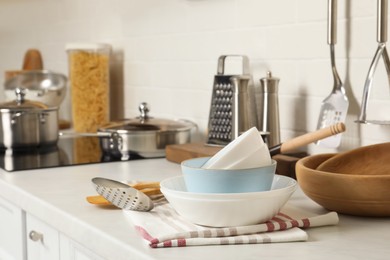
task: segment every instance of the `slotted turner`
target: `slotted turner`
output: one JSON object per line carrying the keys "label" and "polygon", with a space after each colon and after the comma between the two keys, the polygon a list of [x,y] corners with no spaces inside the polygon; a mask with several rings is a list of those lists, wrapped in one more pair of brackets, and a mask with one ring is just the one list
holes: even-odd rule
{"label": "slotted turner", "polygon": [[[334,83],[333,89],[330,95],[323,100],[317,125],[317,129],[321,129],[335,124],[341,122],[345,122],[349,104],[348,98],[345,94],[345,89],[339,76],[336,68],[335,59],[335,45],[337,41],[336,25],[337,19],[337,0],[328,0],[328,43],[330,47],[331,66],[333,75]],[[341,133],[321,140],[317,142],[317,144],[325,147],[334,148],[339,146],[341,141]]]}
{"label": "slotted turner", "polygon": [[109,179],[97,177],[92,179],[92,181],[95,186],[96,191],[101,195],[108,201],[119,208],[128,210],[141,211],[150,211],[154,206],[153,201],[146,195],[142,192],[124,183]]}

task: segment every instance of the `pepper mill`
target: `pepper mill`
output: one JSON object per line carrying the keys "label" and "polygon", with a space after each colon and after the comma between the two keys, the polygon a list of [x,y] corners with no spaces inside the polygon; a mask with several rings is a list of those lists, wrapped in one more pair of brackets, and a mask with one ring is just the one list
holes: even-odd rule
{"label": "pepper mill", "polygon": [[260,113],[259,124],[259,130],[262,132],[268,132],[269,134],[267,141],[268,146],[271,147],[280,144],[280,128],[279,113],[278,90],[279,78],[274,78],[269,70],[266,77],[260,79],[260,93],[259,100],[260,104],[259,108],[261,109]]}

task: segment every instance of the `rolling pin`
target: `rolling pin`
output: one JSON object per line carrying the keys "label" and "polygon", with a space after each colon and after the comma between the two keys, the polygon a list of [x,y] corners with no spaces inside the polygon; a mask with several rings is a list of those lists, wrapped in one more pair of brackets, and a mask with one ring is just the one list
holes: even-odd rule
{"label": "rolling pin", "polygon": [[28,49],[25,54],[23,62],[23,65],[21,70],[13,70],[5,71],[5,81],[25,71],[36,70],[43,70],[43,60],[40,51],[36,49]]}
{"label": "rolling pin", "polygon": [[269,148],[271,156],[288,152],[290,152],[298,148],[309,144],[328,137],[344,132],[345,132],[346,128],[344,123],[340,122],[340,123],[335,124],[325,128],[320,129],[316,131],[305,134]]}

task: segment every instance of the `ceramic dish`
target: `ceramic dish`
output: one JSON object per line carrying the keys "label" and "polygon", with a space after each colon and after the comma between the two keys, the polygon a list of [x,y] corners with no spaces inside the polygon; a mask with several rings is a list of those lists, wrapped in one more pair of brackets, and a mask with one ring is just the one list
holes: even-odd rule
{"label": "ceramic dish", "polygon": [[275,175],[271,190],[270,191],[243,193],[197,193],[187,192],[186,186],[183,176],[178,176],[164,180],[160,183],[161,187],[161,191],[172,206],[181,216],[195,224],[216,227],[238,226],[255,224],[267,221],[277,214],[287,201],[296,189],[297,183],[294,179],[285,176]]}
{"label": "ceramic dish", "polygon": [[201,167],[211,158],[207,157],[200,158],[190,159],[181,163],[181,168],[188,191],[192,192],[207,193],[231,193],[254,192],[270,190],[276,169],[276,161],[272,159],[270,165],[252,168],[240,169],[205,169]]}

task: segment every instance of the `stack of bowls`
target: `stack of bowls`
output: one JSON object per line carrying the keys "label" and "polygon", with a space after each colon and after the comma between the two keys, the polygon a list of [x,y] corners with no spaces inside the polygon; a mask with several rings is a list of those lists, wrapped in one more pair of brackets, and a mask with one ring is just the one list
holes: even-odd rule
{"label": "stack of bowls", "polygon": [[197,158],[182,162],[182,171],[183,175],[167,179],[161,182],[161,191],[174,209],[184,218],[193,223],[206,226],[219,227],[226,227],[258,224],[269,220],[276,215],[288,200],[295,190],[297,186],[297,182],[290,177],[275,175],[276,163],[274,160],[271,165],[247,169],[205,169],[201,166],[210,158]]}
{"label": "stack of bowls", "polygon": [[310,198],[325,208],[334,211],[345,214],[360,216],[381,217],[390,217],[390,162],[387,158],[390,150],[390,143],[384,143],[359,148],[339,154],[322,154],[306,157],[298,161],[296,167],[296,174],[298,182],[304,193]]}

